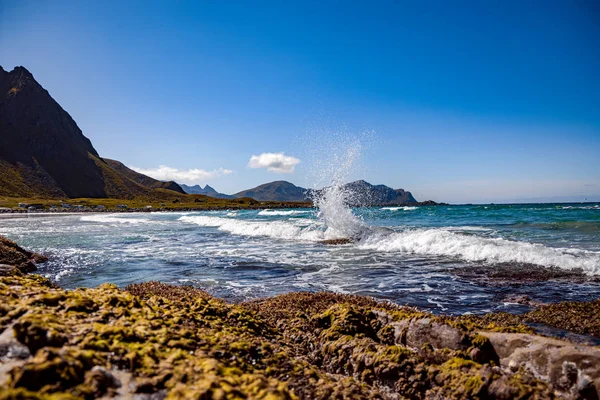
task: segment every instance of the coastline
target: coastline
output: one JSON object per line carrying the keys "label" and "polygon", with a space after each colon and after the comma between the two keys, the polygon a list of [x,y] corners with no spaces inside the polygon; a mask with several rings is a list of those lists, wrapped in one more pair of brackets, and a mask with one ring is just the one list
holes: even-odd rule
{"label": "coastline", "polygon": [[42,262],[43,258],[5,241],[13,258],[3,257],[0,272],[0,398],[128,398],[151,399],[174,398],[364,399],[433,398],[597,398],[600,387],[600,348],[576,336],[555,337],[561,328],[574,333],[586,320],[588,338],[600,336],[600,301],[542,306],[535,311],[538,323],[558,329],[539,330],[516,315],[503,313],[459,317],[435,316],[412,307],[378,301],[369,297],[328,293],[291,293],[233,305],[195,288],[151,282],[131,285],[122,290],[108,283],[93,289],[63,290],[47,279],[7,264],[22,266],[24,260]]}
{"label": "coastline", "polygon": [[211,211],[242,210],[278,209],[291,208],[291,209],[302,208],[313,208],[312,203],[298,203],[264,202],[253,204],[244,205],[234,204],[219,206],[174,207],[138,207],[116,208],[108,208],[86,207],[79,208],[71,207],[67,208],[47,209],[46,208],[33,210],[18,208],[0,208],[0,215],[5,214],[66,214],[93,213],[124,213],[147,212],[178,212]]}
{"label": "coastline", "polygon": [[[272,209],[287,209],[310,208],[316,208],[312,203],[295,203],[273,202],[262,202],[255,204],[241,206],[237,205],[219,206],[179,207],[166,207],[148,208],[144,207],[122,208],[106,208],[102,209],[94,208],[87,208],[77,209],[71,208],[45,209],[32,210],[16,208],[0,208],[0,216],[7,214],[30,214],[34,215],[55,214],[105,213],[123,213],[156,212],[186,212],[209,211],[255,210]],[[365,208],[395,207],[405,207],[451,206],[450,204],[442,203],[421,202],[419,203],[410,203],[399,205],[392,205],[386,204],[369,206]]]}

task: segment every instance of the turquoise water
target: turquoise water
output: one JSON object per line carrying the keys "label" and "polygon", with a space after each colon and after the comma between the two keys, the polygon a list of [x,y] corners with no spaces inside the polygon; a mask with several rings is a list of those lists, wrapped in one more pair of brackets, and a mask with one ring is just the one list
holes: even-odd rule
{"label": "turquoise water", "polygon": [[[523,311],[526,307],[511,301],[513,295],[526,295],[537,301],[588,300],[600,297],[600,221],[600,204],[536,204],[532,205],[497,205],[359,208],[350,214],[334,209],[320,215],[314,209],[233,211],[176,213],[146,213],[39,215],[0,219],[0,233],[52,258],[39,271],[68,289],[111,282],[120,285],[150,280],[198,286],[218,296],[235,301],[295,291],[316,291],[325,290],[366,295],[423,308],[439,313],[482,313],[496,310]],[[569,278],[523,280],[518,274],[505,278],[492,277],[496,271],[539,271],[573,271]],[[339,246],[323,245],[320,240],[349,236],[355,238],[355,243]]]}

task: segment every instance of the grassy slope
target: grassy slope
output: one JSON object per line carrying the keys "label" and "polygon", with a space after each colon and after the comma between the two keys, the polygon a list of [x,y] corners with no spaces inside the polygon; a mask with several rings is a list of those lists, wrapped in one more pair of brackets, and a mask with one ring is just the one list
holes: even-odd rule
{"label": "grassy slope", "polygon": [[52,179],[41,167],[37,166],[37,169],[21,164],[14,165],[5,161],[0,158],[0,196],[18,195],[32,197],[36,195],[40,195],[44,197],[55,197],[66,196],[60,189]]}

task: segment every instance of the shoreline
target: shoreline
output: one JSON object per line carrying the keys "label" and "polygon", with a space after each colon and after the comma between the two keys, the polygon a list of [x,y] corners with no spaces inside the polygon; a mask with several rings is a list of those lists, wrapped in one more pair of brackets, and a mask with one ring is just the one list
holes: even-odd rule
{"label": "shoreline", "polygon": [[[277,203],[275,204],[267,204],[243,206],[220,206],[198,207],[188,207],[174,208],[170,207],[150,208],[141,207],[121,209],[122,208],[112,208],[98,209],[94,208],[84,209],[76,209],[66,208],[53,210],[49,209],[32,210],[15,208],[0,208],[0,217],[4,214],[69,214],[92,213],[135,213],[158,212],[188,212],[211,211],[229,211],[252,210],[277,209],[297,209],[301,208],[312,209],[317,209],[312,203]],[[398,205],[376,205],[360,207],[363,208],[398,207],[420,207],[443,206],[452,206],[449,204],[441,203],[433,204],[426,202],[421,203],[410,203]]]}
{"label": "shoreline", "polygon": [[16,209],[0,209],[0,216],[4,214],[70,214],[93,213],[136,213],[159,212],[184,212],[207,211],[228,211],[274,209],[281,209],[314,208],[314,206],[306,204],[274,204],[252,205],[242,207],[233,205],[229,206],[192,207],[170,208],[172,207],[146,208],[135,207],[131,208],[115,208],[95,209],[97,208],[77,209],[65,208],[53,210],[48,209],[38,210]]}

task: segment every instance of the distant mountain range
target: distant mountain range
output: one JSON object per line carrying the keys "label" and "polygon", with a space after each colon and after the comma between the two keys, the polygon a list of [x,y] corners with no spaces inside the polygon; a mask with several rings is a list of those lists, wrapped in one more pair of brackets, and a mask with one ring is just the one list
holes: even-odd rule
{"label": "distant mountain range", "polygon": [[236,196],[224,194],[218,192],[213,188],[207,184],[203,189],[200,185],[189,186],[184,184],[178,184],[186,193],[191,194],[200,194],[205,195],[216,198],[231,199],[237,198]]}
{"label": "distant mountain range", "polygon": [[0,196],[21,197],[44,197],[48,198],[67,197],[116,198],[155,197],[157,192],[163,189],[162,196],[177,195],[185,192],[174,182],[161,182],[131,170],[120,162],[102,158],[71,117],[34,78],[30,72],[23,67],[16,67],[8,73],[0,66]]}
{"label": "distant mountain range", "polygon": [[[190,186],[179,184],[187,193],[194,194],[203,194],[214,197],[225,198],[234,198],[249,197],[259,201],[296,202],[311,202],[314,196],[318,196],[323,189],[319,190],[309,189],[303,188],[286,181],[275,181],[230,195],[219,193],[214,189],[208,185],[203,188],[200,185]],[[358,206],[393,205],[418,204],[417,200],[413,197],[411,193],[401,189],[393,189],[384,185],[373,185],[363,180],[361,180],[345,184],[343,189],[351,194],[348,199],[349,206]]]}

